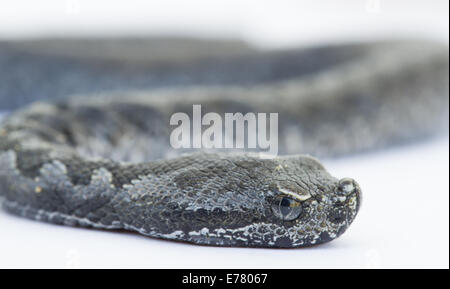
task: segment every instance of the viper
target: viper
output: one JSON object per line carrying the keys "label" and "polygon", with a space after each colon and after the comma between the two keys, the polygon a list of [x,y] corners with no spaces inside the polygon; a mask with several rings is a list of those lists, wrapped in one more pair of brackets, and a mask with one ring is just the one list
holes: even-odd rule
{"label": "viper", "polygon": [[[0,194],[6,211],[31,219],[65,225],[134,231],[147,236],[204,245],[291,248],[315,245],[330,241],[342,235],[355,219],[361,205],[362,195],[360,186],[353,178],[334,178],[316,158],[339,157],[376,150],[434,136],[448,132],[448,46],[433,42],[411,40],[343,44],[285,50],[267,51],[255,49],[238,42],[183,39],[62,39],[41,41],[8,42],[0,44],[0,103],[3,109],[13,109],[0,124]],[[278,133],[279,157],[268,157],[254,149],[209,150],[175,149],[170,146],[170,116],[180,111],[190,115],[194,104],[200,104],[205,113],[279,113]]]}

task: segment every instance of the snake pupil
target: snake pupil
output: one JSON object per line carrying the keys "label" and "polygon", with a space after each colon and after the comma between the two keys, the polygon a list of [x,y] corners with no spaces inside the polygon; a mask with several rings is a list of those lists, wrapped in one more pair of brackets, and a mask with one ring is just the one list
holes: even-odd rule
{"label": "snake pupil", "polygon": [[290,207],[292,200],[291,200],[287,198],[282,198],[280,202],[280,210],[282,215],[285,216],[289,215],[289,214],[291,211],[291,207]]}

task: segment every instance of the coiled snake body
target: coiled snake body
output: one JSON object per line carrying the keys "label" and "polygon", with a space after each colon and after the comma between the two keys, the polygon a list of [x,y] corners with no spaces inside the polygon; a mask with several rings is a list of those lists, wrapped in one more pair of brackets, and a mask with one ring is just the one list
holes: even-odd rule
{"label": "coiled snake body", "polygon": [[[151,41],[135,40],[92,40],[0,43],[0,103],[4,109],[16,108],[31,100],[46,99],[24,107],[7,116],[0,126],[0,196],[7,211],[29,218],[59,224],[135,231],[148,236],[208,245],[254,247],[302,247],[330,241],[341,235],[354,220],[361,204],[361,189],[351,178],[336,179],[329,174],[318,160],[305,154],[321,157],[337,156],[380,148],[446,132],[448,124],[448,48],[439,44],[419,41],[400,41],[342,45],[286,51],[257,51],[233,42],[218,43],[201,41],[156,39]],[[170,116],[178,111],[192,114],[192,104],[201,104],[204,112],[229,113],[274,112],[279,114],[278,140],[280,157],[262,158],[254,152],[217,151],[199,152],[172,149],[169,144]]]}

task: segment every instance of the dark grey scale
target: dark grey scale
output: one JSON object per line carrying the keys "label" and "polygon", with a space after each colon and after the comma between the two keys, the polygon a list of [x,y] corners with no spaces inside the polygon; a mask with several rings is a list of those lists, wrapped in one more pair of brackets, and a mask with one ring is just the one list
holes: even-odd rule
{"label": "dark grey scale", "polygon": [[[33,114],[26,116],[30,120],[39,123],[41,127],[33,130],[35,131],[37,130],[41,137],[50,142],[60,142],[57,135],[53,132],[59,133],[64,136],[64,141],[67,145],[72,146],[77,145],[76,140],[73,133],[73,129],[71,126],[71,122],[67,115],[67,112],[61,111],[58,110],[57,114],[48,115],[42,114]],[[45,131],[45,128],[51,128],[51,131]]]}
{"label": "dark grey scale", "polygon": [[89,136],[97,136],[105,139],[112,144],[116,143],[121,131],[123,131],[123,127],[119,120],[113,117],[112,116],[113,112],[99,108],[91,106],[76,106],[72,114],[73,116],[73,120],[77,120],[82,124],[82,128],[87,131],[83,133]]}
{"label": "dark grey scale", "polygon": [[163,133],[167,133],[166,126],[167,128],[168,121],[157,109],[150,106],[145,106],[135,103],[112,103],[110,106],[112,111],[116,112],[121,119],[121,121],[129,123],[134,127],[144,132],[147,136],[151,137],[155,135],[160,135]]}
{"label": "dark grey scale", "polygon": [[[224,212],[218,208],[216,208],[210,211],[205,209],[199,209],[195,211],[190,211],[184,212],[184,214],[182,210],[174,210],[171,214],[173,220],[183,220],[181,221],[172,221],[175,225],[180,226],[181,230],[186,233],[193,231],[198,231],[206,227],[211,230],[217,229],[224,228],[234,229],[239,228],[246,224],[253,222],[255,220],[251,219],[244,221],[242,219],[243,217],[247,218],[249,214],[248,212],[243,213],[233,212],[232,213]],[[181,217],[182,219],[177,218]],[[169,229],[169,233],[171,232]]]}
{"label": "dark grey scale", "polygon": [[67,176],[71,179],[72,184],[77,185],[88,185],[91,181],[91,177],[96,169],[97,170],[105,165],[105,163],[101,163],[93,162],[86,161],[80,158],[74,158],[69,159],[65,160],[64,159],[60,160],[66,167],[67,171]]}
{"label": "dark grey scale", "polygon": [[17,156],[17,160],[16,158],[17,166],[18,170],[25,176],[30,178],[34,178],[40,175],[40,170],[44,164],[49,163],[53,160],[51,158],[49,155],[49,151],[44,149],[38,150],[24,150],[20,148],[16,150]]}

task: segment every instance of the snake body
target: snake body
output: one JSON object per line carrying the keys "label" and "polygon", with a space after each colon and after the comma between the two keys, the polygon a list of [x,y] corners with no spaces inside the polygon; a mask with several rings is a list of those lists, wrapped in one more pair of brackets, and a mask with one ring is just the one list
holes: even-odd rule
{"label": "snake body", "polygon": [[[129,40],[61,41],[0,44],[0,63],[4,67],[0,101],[5,109],[21,107],[2,121],[0,129],[0,192],[5,210],[28,218],[59,224],[135,231],[147,236],[206,245],[252,247],[302,247],[328,242],[343,234],[357,215],[361,201],[361,190],[357,182],[349,178],[335,179],[315,157],[332,157],[382,148],[448,132],[448,48],[444,45],[423,41],[397,41],[341,45],[284,51],[258,51],[232,42],[218,43],[187,40],[173,43],[167,40],[136,42]],[[254,151],[197,151],[172,149],[169,144],[170,116],[179,111],[192,115],[192,104],[201,104],[204,112],[229,113],[274,112],[279,114],[279,158],[263,158]],[[29,84],[20,85],[31,68],[43,70],[43,74],[30,74]],[[184,53],[169,51],[176,43],[184,47]],[[28,101],[41,98],[47,99],[22,107]],[[54,77],[48,82],[42,82],[47,72]]]}

